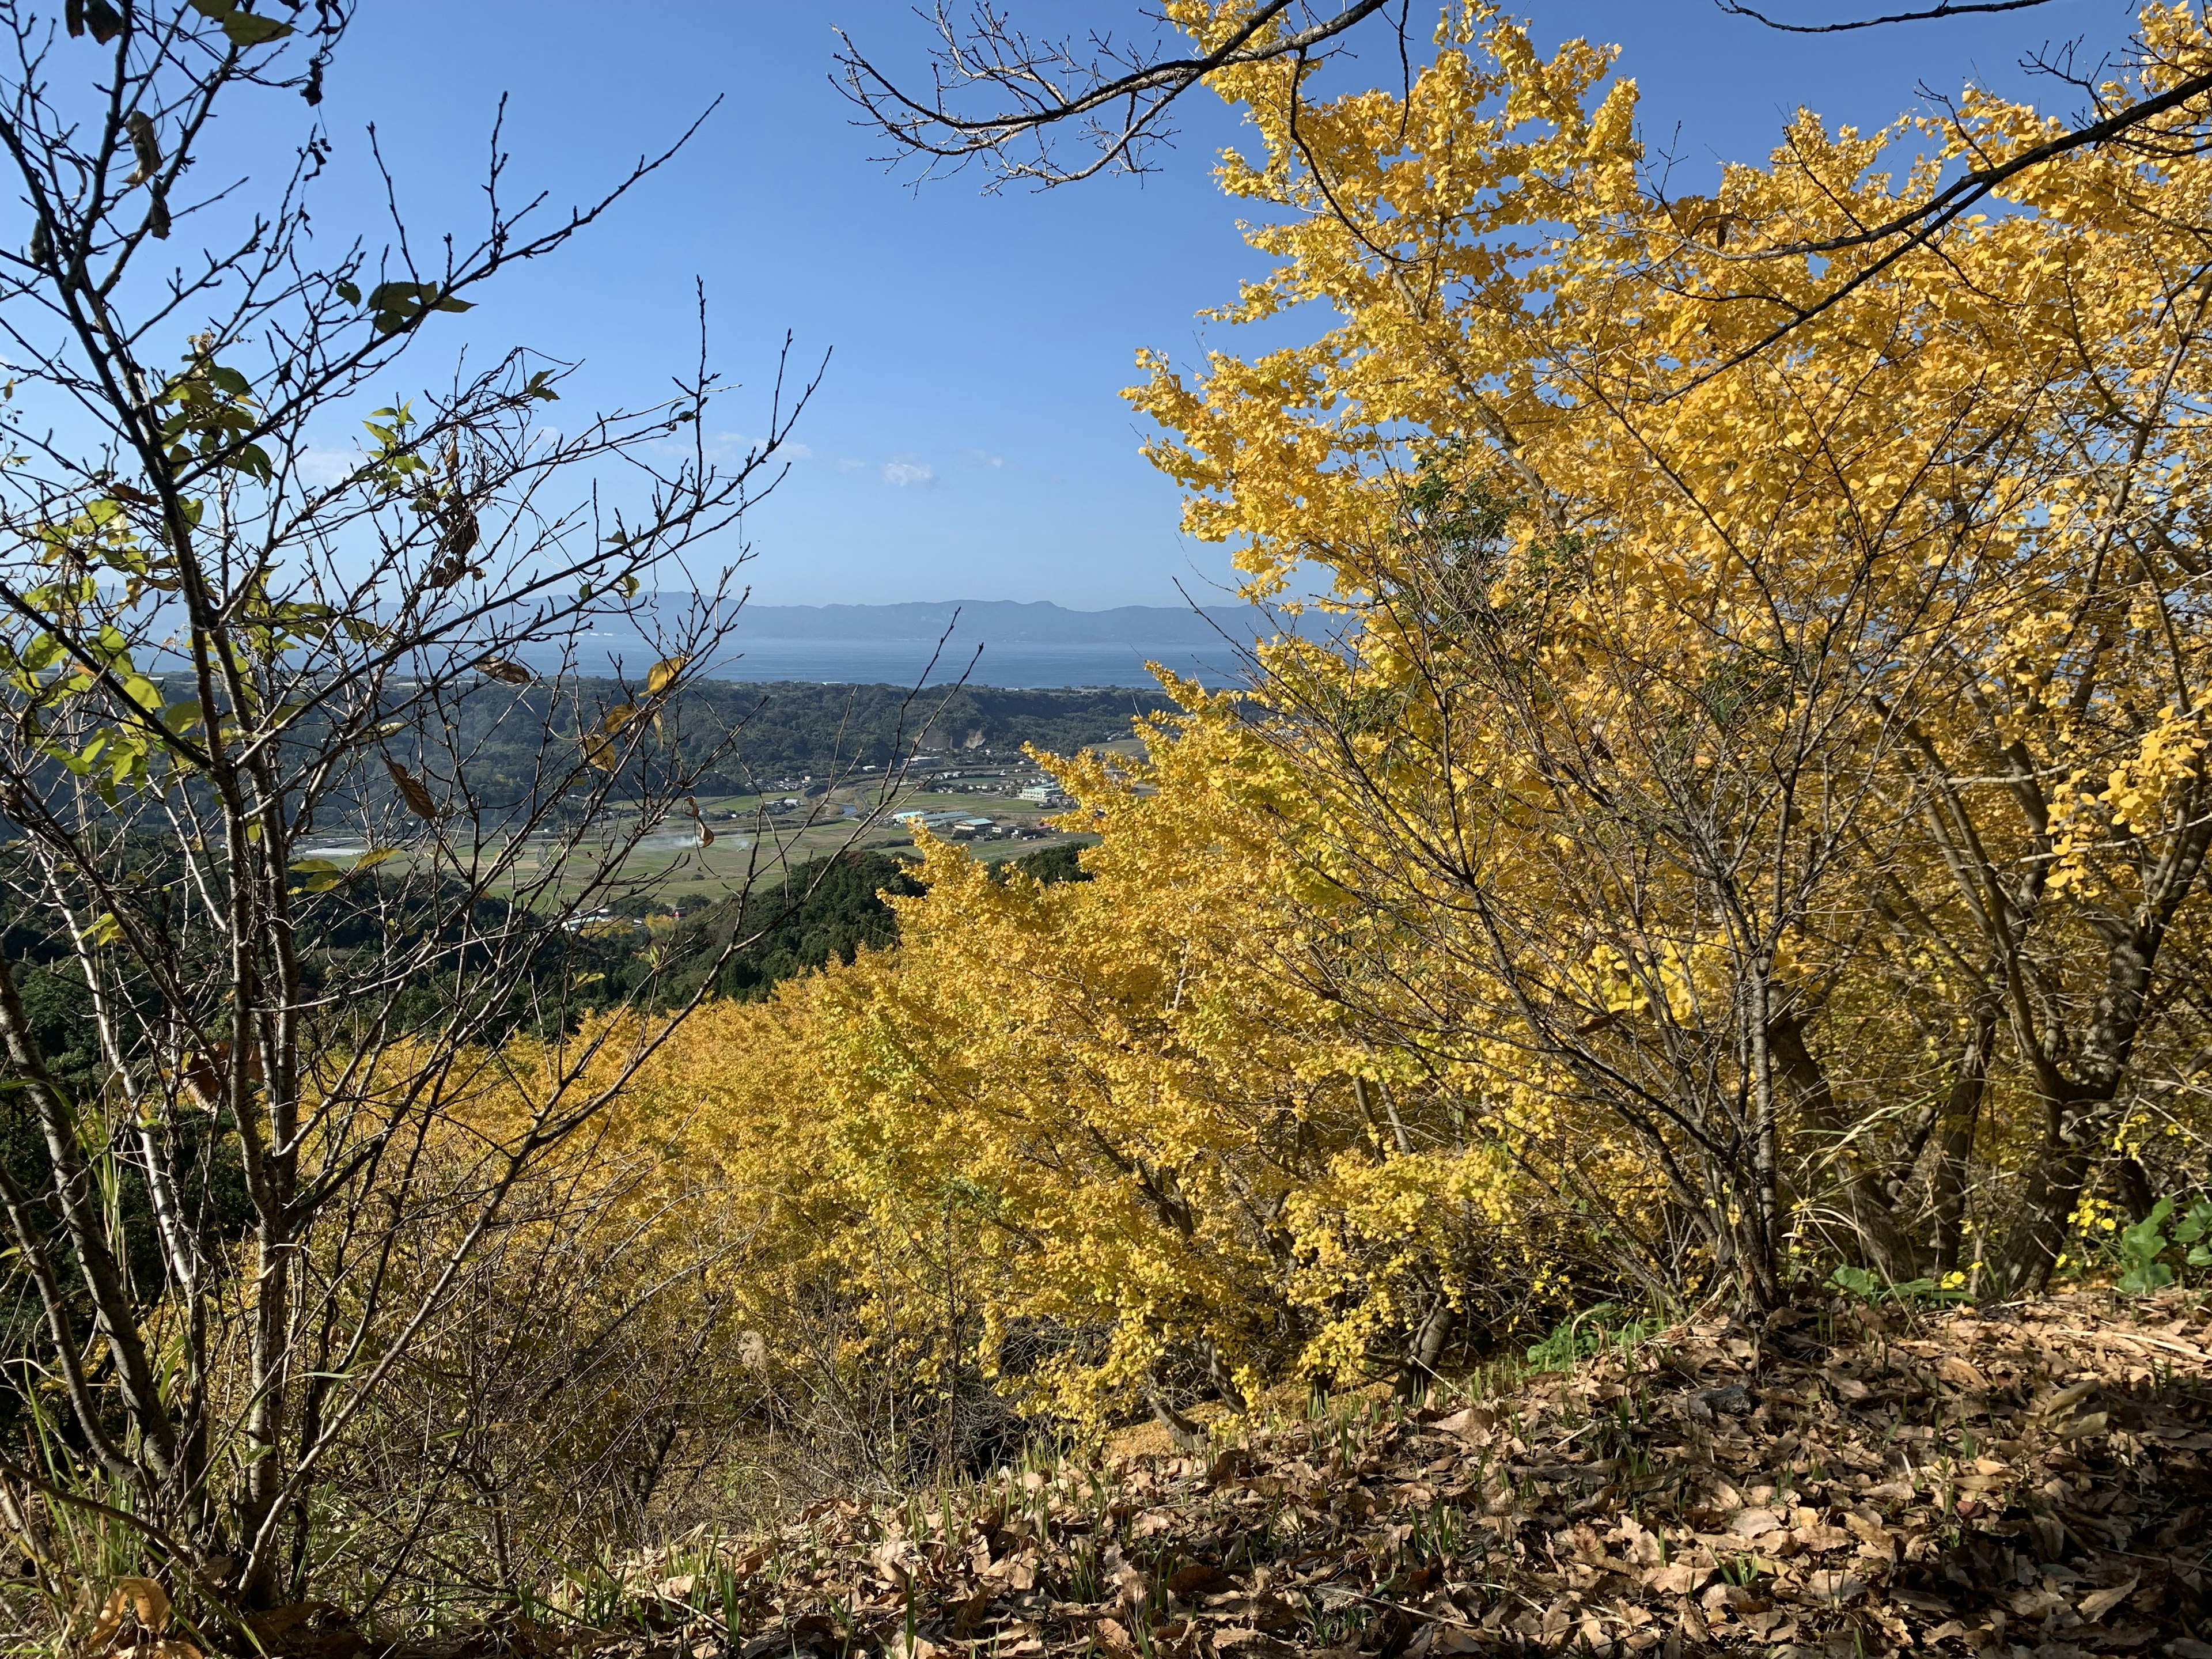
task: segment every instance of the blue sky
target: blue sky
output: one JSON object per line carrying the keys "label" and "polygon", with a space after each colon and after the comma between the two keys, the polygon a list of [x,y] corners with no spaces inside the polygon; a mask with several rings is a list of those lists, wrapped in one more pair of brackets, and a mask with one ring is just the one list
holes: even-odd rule
{"label": "blue sky", "polygon": [[[1194,319],[1255,268],[1207,173],[1212,155],[1236,130],[1217,100],[1190,99],[1181,143],[1152,177],[985,198],[969,178],[914,189],[868,159],[878,149],[827,80],[837,25],[890,65],[919,66],[921,43],[912,13],[896,0],[388,0],[362,8],[323,107],[339,155],[320,209],[332,234],[361,200],[363,124],[374,120],[416,227],[475,223],[489,122],[505,91],[513,184],[574,200],[671,137],[718,95],[725,100],[686,153],[557,259],[520,271],[442,337],[483,351],[519,343],[585,362],[570,401],[649,400],[695,354],[694,278],[706,283],[714,361],[744,384],[712,424],[720,432],[755,433],[775,350],[788,330],[801,362],[833,352],[823,386],[799,435],[809,453],[747,526],[755,596],[773,604],[963,599],[1050,599],[1077,607],[1177,603],[1177,580],[1200,592],[1229,576],[1225,552],[1179,535],[1176,491],[1138,456],[1141,424],[1117,397],[1143,344],[1189,361],[1236,334]],[[1577,33],[1623,44],[1621,70],[1641,82],[1645,136],[1678,155],[1677,189],[1699,188],[1717,156],[1763,154],[1794,106],[1870,125],[1972,76],[2018,90],[2022,52],[2079,36],[2107,51],[2124,41],[2132,12],[2112,0],[2060,0],[2038,11],[1819,39],[1777,35],[1702,0],[1543,0],[1531,10],[1547,42]],[[1135,0],[1007,0],[1042,33],[1134,17]],[[242,118],[230,141],[272,143],[301,107],[290,99]],[[1346,74],[1395,78],[1395,48],[1378,34]],[[1796,0],[1796,15],[1839,15],[1845,0]]]}

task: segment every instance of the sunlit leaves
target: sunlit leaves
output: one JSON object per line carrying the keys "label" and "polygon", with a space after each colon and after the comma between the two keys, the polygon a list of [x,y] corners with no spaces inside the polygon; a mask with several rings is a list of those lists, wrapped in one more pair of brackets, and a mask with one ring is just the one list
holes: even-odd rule
{"label": "sunlit leaves", "polygon": [[393,281],[378,284],[368,295],[368,305],[376,332],[391,335],[413,325],[431,310],[460,313],[472,308],[471,303],[457,298],[433,283]]}
{"label": "sunlit leaves", "polygon": [[323,856],[310,856],[295,860],[290,866],[291,873],[300,878],[293,890],[318,895],[334,890],[399,855],[399,848],[374,848],[346,865]]}
{"label": "sunlit leaves", "polygon": [[243,49],[265,45],[293,34],[293,25],[257,14],[239,0],[190,0],[194,10],[219,23],[224,34],[234,46]]}

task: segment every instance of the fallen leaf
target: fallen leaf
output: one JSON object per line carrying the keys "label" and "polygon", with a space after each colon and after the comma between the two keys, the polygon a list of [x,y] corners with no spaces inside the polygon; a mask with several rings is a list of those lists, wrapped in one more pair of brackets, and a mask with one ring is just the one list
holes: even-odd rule
{"label": "fallen leaf", "polygon": [[96,1650],[106,1646],[120,1630],[125,1613],[134,1614],[139,1625],[149,1632],[157,1633],[166,1629],[171,1614],[171,1601],[165,1589],[153,1579],[142,1577],[125,1577],[117,1580],[108,1594],[100,1616],[86,1639],[87,1649]]}
{"label": "fallen leaf", "polygon": [[1203,1562],[1192,1562],[1177,1570],[1168,1580],[1168,1588],[1174,1595],[1183,1599],[1210,1591],[1228,1582],[1228,1576],[1218,1567]]}
{"label": "fallen leaf", "polygon": [[1954,1355],[1943,1355],[1936,1364],[1936,1374],[1943,1380],[1962,1387],[1985,1390],[1990,1385],[1988,1377],[1972,1364]]}
{"label": "fallen leaf", "polygon": [[2141,1577],[2137,1575],[2130,1577],[2123,1583],[2095,1591],[2083,1598],[2077,1608],[2080,1616],[2086,1621],[2093,1623],[2101,1620],[2105,1615],[2128,1598],[2138,1586]]}
{"label": "fallen leaf", "polygon": [[1693,1595],[1704,1587],[1717,1569],[1702,1567],[1686,1561],[1676,1561],[1646,1575],[1644,1582],[1652,1588],[1663,1593],[1679,1595]]}

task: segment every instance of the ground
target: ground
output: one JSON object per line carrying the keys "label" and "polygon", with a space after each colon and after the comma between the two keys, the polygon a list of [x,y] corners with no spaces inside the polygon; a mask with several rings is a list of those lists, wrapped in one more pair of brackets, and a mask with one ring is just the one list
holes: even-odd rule
{"label": "ground", "polygon": [[2106,1653],[2212,1659],[2207,1574],[2212,1532],[2212,1313],[2177,1292],[2136,1303],[2089,1292],[2018,1306],[1944,1312],[1839,1304],[1752,1324],[1714,1319],[1419,1408],[1356,1396],[1290,1420],[1217,1425],[1204,1452],[1060,1461],[947,1489],[895,1510],[835,1504],[747,1544],[690,1542],[634,1564],[624,1614],[585,1641],[668,1656],[839,1654],[1262,1659],[1302,1652],[1401,1659],[1496,1651],[1835,1656],[1918,1652],[2041,1659]]}

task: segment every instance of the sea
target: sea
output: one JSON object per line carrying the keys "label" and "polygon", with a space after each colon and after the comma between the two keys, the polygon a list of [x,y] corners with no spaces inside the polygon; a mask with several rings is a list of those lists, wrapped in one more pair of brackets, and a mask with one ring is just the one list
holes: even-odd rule
{"label": "sea", "polygon": [[[1239,682],[1241,677],[1233,650],[1219,641],[1210,645],[1015,641],[940,645],[935,639],[757,639],[734,640],[698,671],[709,678],[745,682],[792,681],[830,684],[949,684],[959,682],[996,688],[1153,687],[1158,683],[1146,665],[1154,660],[1176,673],[1214,688]],[[650,648],[638,635],[599,632],[575,641],[572,672],[590,675],[641,673],[653,659]],[[520,653],[532,669],[550,672],[562,665],[526,650]]]}

